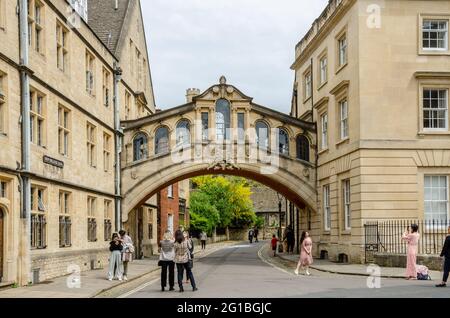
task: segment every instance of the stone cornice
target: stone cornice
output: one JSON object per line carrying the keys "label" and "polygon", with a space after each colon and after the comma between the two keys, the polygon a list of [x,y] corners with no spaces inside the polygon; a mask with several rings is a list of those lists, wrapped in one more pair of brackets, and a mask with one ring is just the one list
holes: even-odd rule
{"label": "stone cornice", "polygon": [[[336,26],[336,25],[349,10],[355,4],[357,0],[348,0],[348,2],[344,3],[342,7],[335,10],[328,19],[319,29],[303,50],[299,53],[291,67],[292,70],[295,70],[305,62],[325,37],[329,35],[331,29]],[[317,26],[318,21],[323,14],[329,9],[329,5],[327,7],[318,19],[315,20],[312,27],[306,34],[302,39],[296,46],[296,53],[301,45],[314,30]]]}
{"label": "stone cornice", "polygon": [[450,79],[450,72],[440,71],[418,71],[414,73],[414,74],[417,79]]}
{"label": "stone cornice", "polygon": [[330,91],[330,94],[335,95],[339,94],[339,93],[345,89],[350,85],[350,81],[348,80],[343,80]]}
{"label": "stone cornice", "polygon": [[314,104],[314,108],[317,109],[321,107],[323,105],[329,102],[329,97],[325,96],[326,97],[321,98],[319,101]]}

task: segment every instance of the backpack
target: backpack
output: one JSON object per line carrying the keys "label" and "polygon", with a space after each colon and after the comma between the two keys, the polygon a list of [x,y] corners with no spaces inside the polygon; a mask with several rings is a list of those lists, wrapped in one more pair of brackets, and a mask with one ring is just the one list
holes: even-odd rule
{"label": "backpack", "polygon": [[431,278],[428,272],[429,271],[427,267],[422,265],[418,265],[417,268],[417,280],[431,280]]}

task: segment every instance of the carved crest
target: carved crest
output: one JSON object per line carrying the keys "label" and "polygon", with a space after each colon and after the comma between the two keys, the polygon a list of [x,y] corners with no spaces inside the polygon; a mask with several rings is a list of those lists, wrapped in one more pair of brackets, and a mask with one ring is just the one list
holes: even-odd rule
{"label": "carved crest", "polygon": [[220,160],[222,161],[217,161],[212,163],[207,169],[208,170],[212,170],[216,171],[221,170],[240,170],[240,168],[236,165],[225,160]]}

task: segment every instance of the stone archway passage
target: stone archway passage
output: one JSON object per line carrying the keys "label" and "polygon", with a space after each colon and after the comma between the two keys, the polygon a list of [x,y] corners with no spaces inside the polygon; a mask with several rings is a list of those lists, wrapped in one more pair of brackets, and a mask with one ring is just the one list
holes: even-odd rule
{"label": "stone archway passage", "polygon": [[[226,80],[222,78],[219,84],[214,85],[204,92],[196,96],[186,104],[135,120],[122,122],[124,130],[124,147],[121,157],[122,177],[122,221],[126,222],[131,211],[143,204],[152,196],[171,184],[192,177],[211,174],[220,174],[240,176],[257,181],[270,187],[277,191],[300,208],[307,207],[312,210],[316,210],[316,196],[315,149],[316,139],[315,134],[316,128],[314,123],[303,121],[254,103],[252,98],[245,95],[234,86],[226,84]],[[307,153],[309,158],[304,155],[298,159],[297,136],[307,136],[309,149],[302,149],[303,153]],[[179,143],[177,131],[180,123],[186,123],[190,129],[184,133],[189,135],[185,142]],[[145,149],[134,149],[136,136],[144,136],[149,141],[145,143]],[[222,120],[216,114],[219,105],[226,105],[227,120]],[[264,134],[266,139],[264,143],[258,142],[257,131],[258,123],[263,123],[267,131],[259,131],[259,135]],[[165,128],[167,142],[161,148],[157,133]],[[135,154],[138,150],[144,155],[137,160]]]}
{"label": "stone archway passage", "polygon": [[2,282],[3,276],[3,271],[4,253],[4,214],[3,209],[0,208],[0,282]]}

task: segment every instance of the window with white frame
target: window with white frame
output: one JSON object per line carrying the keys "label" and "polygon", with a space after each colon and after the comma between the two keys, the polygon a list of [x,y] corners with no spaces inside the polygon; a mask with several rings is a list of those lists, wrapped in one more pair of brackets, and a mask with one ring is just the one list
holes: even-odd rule
{"label": "window with white frame", "polygon": [[321,125],[321,149],[324,150],[328,148],[328,116],[326,112],[325,114],[321,115],[320,119]]}
{"label": "window with white frame", "polygon": [[343,198],[344,218],[344,224],[345,230],[350,230],[351,228],[351,196],[350,179],[348,179],[343,181]]}
{"label": "window with white frame", "polygon": [[448,176],[440,175],[426,175],[424,181],[424,208],[425,220],[449,221],[449,199]]}
{"label": "window with white frame", "polygon": [[92,167],[96,167],[96,128],[93,124],[87,123],[86,129],[87,139],[87,161],[88,165]]}
{"label": "window with white frame", "polygon": [[33,89],[30,89],[30,141],[35,144],[39,146],[44,146],[44,133],[45,125],[44,127],[45,117],[45,113],[44,109],[45,105],[45,99],[44,95],[40,93]]}
{"label": "window with white frame", "polygon": [[440,20],[424,19],[422,25],[422,44],[424,50],[448,50],[448,20]]}
{"label": "window with white frame", "polygon": [[59,215],[60,213],[59,220],[59,245],[61,248],[66,247],[71,247],[71,227],[72,223],[70,215],[71,204],[70,199],[71,201],[71,192],[61,191],[59,193]]}
{"label": "window with white frame", "polygon": [[340,124],[340,136],[341,140],[348,138],[348,103],[347,99],[345,99],[339,102]]}
{"label": "window with white frame", "polygon": [[69,147],[70,125],[70,111],[66,108],[62,106],[59,106],[58,109],[58,145],[59,153],[64,156],[68,156],[69,154]]}
{"label": "window with white frame", "polygon": [[173,198],[173,185],[170,185],[168,188],[168,196],[169,198]]}
{"label": "window with white frame", "polygon": [[43,47],[44,43],[43,39],[44,29],[44,7],[42,3],[38,0],[28,0],[28,29],[29,33],[28,38],[29,46],[33,48],[38,52],[42,54],[43,52]]}
{"label": "window with white frame", "polygon": [[304,77],[304,94],[305,100],[311,97],[312,93],[312,77],[311,72],[308,72]]}
{"label": "window with white frame", "polygon": [[448,130],[448,89],[435,89],[425,88],[423,91],[423,118],[424,122],[423,125],[424,129],[437,130]]}
{"label": "window with white frame", "polygon": [[93,55],[88,51],[86,51],[85,59],[86,77],[86,90],[89,95],[93,96],[95,93],[94,85],[95,77],[95,64],[94,66],[95,59]]}
{"label": "window with white frame", "polygon": [[325,231],[330,231],[331,229],[331,216],[330,197],[330,186],[326,184],[323,188],[323,203],[324,223],[324,227]]}
{"label": "window with white frame", "polygon": [[56,27],[56,33],[57,55],[57,68],[64,72],[67,70],[68,50],[68,31],[63,25],[63,24],[58,21]]}
{"label": "window with white frame", "polygon": [[320,74],[320,83],[321,85],[327,82],[328,78],[328,61],[327,56],[323,56],[320,60],[319,62]]}
{"label": "window with white frame", "polygon": [[111,159],[111,135],[104,133],[103,136],[103,155],[104,171],[106,172],[110,170],[111,162],[110,157]]}
{"label": "window with white frame", "polygon": [[6,79],[6,75],[0,71],[0,134],[2,133],[6,133],[6,90],[5,85]]}
{"label": "window with white frame", "polygon": [[31,203],[31,247],[37,249],[46,248],[46,199],[46,189],[43,187],[32,185],[31,188],[31,197],[30,195]]}
{"label": "window with white frame", "polygon": [[7,198],[8,194],[8,188],[7,190],[8,184],[6,181],[2,180],[0,180],[0,198]]}
{"label": "window with white frame", "polygon": [[97,241],[97,232],[96,211],[96,198],[94,197],[88,196],[87,201],[87,207],[88,225],[87,231],[88,235],[88,240],[89,242],[93,242]]}
{"label": "window with white frame", "polygon": [[0,0],[0,29],[4,29],[5,27],[5,17],[6,19],[5,12],[5,0]]}
{"label": "window with white frame", "polygon": [[110,104],[110,90],[111,92],[110,85],[110,72],[105,68],[103,68],[103,89],[102,87],[103,93],[103,102],[105,107],[108,107]]}
{"label": "window with white frame", "polygon": [[341,67],[347,64],[348,56],[348,48],[347,35],[344,33],[338,40],[338,66]]}

